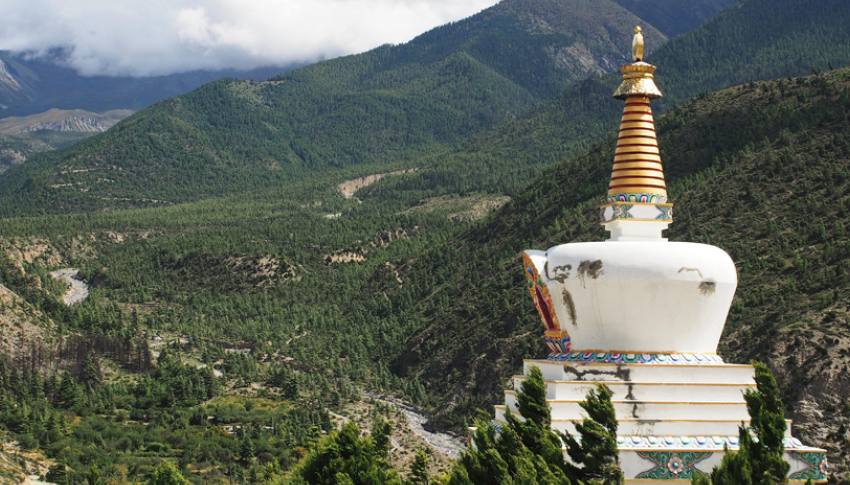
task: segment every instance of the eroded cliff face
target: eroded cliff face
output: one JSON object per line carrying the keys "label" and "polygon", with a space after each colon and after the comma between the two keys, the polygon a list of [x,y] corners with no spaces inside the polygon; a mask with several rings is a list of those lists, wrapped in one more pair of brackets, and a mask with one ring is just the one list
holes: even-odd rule
{"label": "eroded cliff face", "polygon": [[805,442],[824,447],[828,450],[830,463],[835,480],[850,480],[850,405],[845,396],[850,387],[850,306],[845,303],[837,303],[823,312],[810,312],[800,316],[799,324],[759,338],[752,336],[747,328],[734,332],[726,339],[730,360],[743,362],[753,357],[755,347],[760,359],[768,362],[783,390],[787,417],[793,420],[793,433]]}
{"label": "eroded cliff face", "polygon": [[13,76],[8,67],[7,64],[0,59],[0,83],[9,89],[13,91],[19,91],[21,87],[17,79]]}
{"label": "eroded cliff face", "polygon": [[56,109],[51,109],[44,112],[26,116],[16,117],[9,117],[0,119],[0,134],[13,136],[42,131],[86,133],[99,133],[107,130],[120,121],[133,113],[131,110],[112,110],[100,113],[77,109],[72,110]]}

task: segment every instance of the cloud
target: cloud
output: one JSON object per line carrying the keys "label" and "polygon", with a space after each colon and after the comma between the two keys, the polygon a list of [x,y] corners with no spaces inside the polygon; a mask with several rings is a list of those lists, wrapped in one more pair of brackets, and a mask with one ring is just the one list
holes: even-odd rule
{"label": "cloud", "polygon": [[4,5],[0,30],[0,49],[30,52],[41,55],[59,47],[67,52],[69,65],[84,75],[100,74],[142,76],[157,75],[201,69],[248,68],[306,62],[364,51],[382,44],[404,42],[436,26],[466,17],[494,4],[497,0],[83,0],[3,0]]}

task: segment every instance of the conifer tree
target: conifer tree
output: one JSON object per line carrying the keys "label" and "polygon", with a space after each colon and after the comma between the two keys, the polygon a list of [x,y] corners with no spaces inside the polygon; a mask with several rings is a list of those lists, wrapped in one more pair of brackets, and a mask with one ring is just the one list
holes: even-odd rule
{"label": "conifer tree", "polygon": [[372,423],[371,436],[376,451],[381,454],[381,456],[386,457],[389,450],[391,430],[390,424],[385,419],[379,418]]}
{"label": "conifer tree", "polygon": [[527,422],[533,423],[541,427],[551,426],[551,417],[550,410],[546,401],[546,386],[543,378],[542,373],[538,367],[532,367],[527,378],[522,383],[521,388],[521,392],[517,394],[518,407],[520,414]]}
{"label": "conifer tree", "polygon": [[192,483],[184,477],[173,463],[166,461],[162,461],[156,468],[153,473],[152,477],[148,480],[147,485],[189,485]]}
{"label": "conifer tree", "polygon": [[292,483],[308,483],[312,485],[335,485],[343,483],[357,485],[375,485],[379,484],[398,485],[402,482],[396,473],[389,465],[386,459],[386,452],[377,447],[372,436],[361,437],[358,428],[352,423],[348,423],[337,432],[332,433],[321,442],[317,448],[309,455],[301,469],[296,471],[296,477]]}
{"label": "conifer tree", "polygon": [[571,467],[564,461],[561,438],[551,430],[551,416],[549,407],[546,401],[546,386],[540,368],[533,367],[526,378],[522,383],[520,391],[517,395],[518,407],[523,420],[517,420],[509,410],[506,414],[506,420],[509,426],[519,437],[524,446],[528,447],[530,452],[543,458],[547,463],[554,464],[565,471]]}
{"label": "conifer tree", "polygon": [[65,372],[63,375],[58,392],[57,403],[60,407],[69,408],[73,406],[76,403],[80,393],[77,385],[70,373]]}
{"label": "conifer tree", "polygon": [[[787,483],[786,477],[790,467],[783,457],[784,451],[783,442],[786,426],[779,388],[769,368],[764,363],[754,362],[756,390],[746,390],[745,397],[750,418],[750,428],[739,427],[739,448],[737,452],[727,451],[721,463],[711,473],[711,485],[774,485]],[[696,478],[691,482],[697,485],[705,485],[705,478]]]}
{"label": "conifer tree", "polygon": [[562,435],[570,457],[576,466],[572,466],[572,472],[585,481],[595,481],[607,484],[622,484],[624,479],[622,471],[619,465],[616,437],[617,429],[617,422],[614,408],[611,399],[613,393],[607,386],[601,385],[588,393],[586,400],[579,404],[589,416],[576,425],[576,430],[580,438],[580,442],[568,434]]}
{"label": "conifer tree", "polygon": [[574,464],[569,463],[564,456],[561,439],[551,428],[551,415],[546,399],[545,382],[539,369],[533,368],[525,379],[517,396],[518,406],[522,420],[516,417],[508,410],[505,415],[506,425],[499,427],[488,421],[480,420],[473,436],[473,445],[463,455],[452,470],[448,483],[454,485],[509,483],[538,484],[577,484],[586,479],[591,483],[622,484],[622,474],[618,466],[616,443],[616,419],[609,389],[601,388],[588,394],[588,399],[582,404],[589,416],[583,424],[582,443],[577,442],[574,438],[566,436],[577,449],[572,453],[582,459]]}
{"label": "conifer tree", "polygon": [[427,485],[431,484],[428,473],[428,458],[423,449],[419,449],[416,453],[414,461],[411,467],[409,483],[412,485]]}
{"label": "conifer tree", "polygon": [[83,364],[80,378],[83,383],[91,389],[99,385],[102,381],[103,377],[99,362],[96,356],[89,354],[86,358]]}
{"label": "conifer tree", "polygon": [[763,363],[755,362],[755,379],[757,386],[757,390],[747,390],[745,398],[751,419],[750,426],[757,439],[757,443],[753,441],[751,437],[747,437],[747,445],[749,449],[753,476],[753,484],[766,485],[785,482],[790,466],[783,458],[784,450],[784,438],[786,427],[783,407],[777,382],[768,367]]}

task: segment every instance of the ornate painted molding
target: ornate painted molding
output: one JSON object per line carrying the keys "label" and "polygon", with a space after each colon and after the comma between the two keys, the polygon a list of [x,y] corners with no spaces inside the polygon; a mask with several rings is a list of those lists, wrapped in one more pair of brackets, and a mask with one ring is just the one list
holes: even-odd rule
{"label": "ornate painted molding", "polygon": [[544,324],[546,332],[546,343],[549,347],[551,352],[568,352],[570,348],[570,339],[567,332],[562,331],[549,290],[544,283],[541,276],[527,254],[523,253],[523,261],[528,290],[534,305],[538,312]]}
{"label": "ornate painted molding", "polygon": [[[737,449],[739,445],[739,436],[634,436],[617,436],[618,448],[625,450],[632,449],[642,449],[677,450],[688,449],[721,451],[727,448],[731,450]],[[795,450],[794,455],[803,453],[812,454],[822,453],[818,451],[803,451],[812,449],[805,446],[797,438],[784,438],[784,446],[786,450]]]}
{"label": "ornate painted molding", "polygon": [[638,452],[638,456],[653,463],[653,467],[638,474],[635,478],[642,479],[658,479],[663,480],[686,479],[691,479],[698,475],[703,475],[704,473],[696,468],[697,464],[709,458],[714,453],[710,452],[693,452],[689,451],[685,452],[647,451],[649,452]]}
{"label": "ornate painted molding", "polygon": [[650,204],[662,204],[667,203],[668,199],[666,195],[643,193],[619,193],[621,194],[611,195],[606,198],[607,203],[628,202]]}
{"label": "ornate painted molding", "polygon": [[723,363],[722,357],[714,354],[680,353],[667,354],[657,353],[649,354],[606,352],[587,352],[575,351],[558,353],[553,351],[547,358],[548,360],[587,363],[598,362],[602,363],[643,364],[661,363],[668,364],[718,363]]}
{"label": "ornate painted molding", "polygon": [[547,331],[545,335],[545,342],[550,351],[550,355],[555,354],[562,354],[570,352],[571,340],[569,335],[567,332],[559,331],[553,332]]}
{"label": "ornate painted molding", "polygon": [[652,203],[614,202],[610,202],[600,207],[600,216],[603,223],[610,222],[616,220],[642,221],[665,222],[672,222],[673,214],[672,216],[673,208],[672,204]]}
{"label": "ornate painted molding", "polygon": [[795,460],[804,464],[807,468],[793,473],[788,477],[793,480],[806,480],[811,479],[814,481],[820,481],[827,480],[829,468],[826,453],[822,452],[801,452],[800,451],[787,453]]}

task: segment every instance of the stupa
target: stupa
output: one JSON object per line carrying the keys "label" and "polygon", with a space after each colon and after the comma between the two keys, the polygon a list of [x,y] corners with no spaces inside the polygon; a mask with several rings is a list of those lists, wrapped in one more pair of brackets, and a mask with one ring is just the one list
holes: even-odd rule
{"label": "stupa", "polygon": [[[548,358],[524,361],[524,375],[534,366],[539,367],[545,380],[554,429],[575,433],[574,425],[584,417],[579,403],[598,382],[610,387],[618,419],[618,455],[628,484],[689,483],[697,469],[708,474],[721,461],[725,448],[738,449],[738,426],[750,420],[743,393],[755,386],[753,366],[725,363],[716,351],[737,285],[737,272],[731,257],[720,248],[702,244],[669,241],[661,235],[673,220],[650,102],[662,96],[652,77],[656,68],[644,61],[644,39],[636,26],[633,47],[634,62],[622,67],[623,81],[613,96],[625,102],[607,198],[601,209],[601,222],[610,235],[607,241],[564,244],[542,251],[530,250],[522,253],[529,291],[544,324]],[[784,443],[791,482],[826,482],[827,463],[825,450],[804,446],[788,432]],[[506,408],[517,411],[516,390],[505,391],[505,405],[496,406],[496,420],[503,420]],[[513,377],[513,389],[517,389],[525,376]]]}

